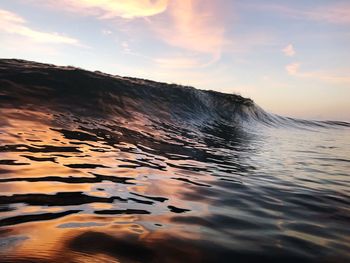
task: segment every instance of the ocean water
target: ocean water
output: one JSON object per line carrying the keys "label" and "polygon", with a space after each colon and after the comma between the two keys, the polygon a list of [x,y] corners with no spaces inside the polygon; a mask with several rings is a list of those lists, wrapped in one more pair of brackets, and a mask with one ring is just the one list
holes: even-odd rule
{"label": "ocean water", "polygon": [[101,73],[17,60],[0,60],[0,262],[279,262],[350,262],[350,124],[343,122],[324,122],[296,120],[267,113],[250,100],[238,96],[143,80],[111,76]]}

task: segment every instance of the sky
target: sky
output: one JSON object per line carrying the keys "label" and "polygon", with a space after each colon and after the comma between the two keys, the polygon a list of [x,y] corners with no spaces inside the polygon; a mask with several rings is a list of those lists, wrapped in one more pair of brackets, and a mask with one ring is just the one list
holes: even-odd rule
{"label": "sky", "polygon": [[309,119],[350,121],[350,0],[296,0],[292,1],[272,0],[118,0],[0,0],[0,58],[17,58],[61,65],[69,65],[124,76],[128,76],[193,86],[200,89],[209,89],[227,93],[237,93],[250,98],[267,111],[286,116]]}

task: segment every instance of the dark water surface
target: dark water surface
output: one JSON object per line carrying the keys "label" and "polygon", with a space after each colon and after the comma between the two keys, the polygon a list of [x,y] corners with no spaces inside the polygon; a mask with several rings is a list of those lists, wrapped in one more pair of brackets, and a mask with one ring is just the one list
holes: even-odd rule
{"label": "dark water surface", "polygon": [[350,131],[348,122],[309,122],[280,117],[266,113],[251,101],[238,96],[198,90],[148,81],[116,77],[75,69],[15,60],[0,60],[0,262],[264,262],[350,262]]}

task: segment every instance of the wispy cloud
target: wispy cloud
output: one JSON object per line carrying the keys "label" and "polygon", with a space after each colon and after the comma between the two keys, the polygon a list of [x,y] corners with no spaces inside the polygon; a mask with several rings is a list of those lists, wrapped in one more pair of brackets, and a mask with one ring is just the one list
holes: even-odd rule
{"label": "wispy cloud", "polygon": [[278,41],[274,35],[269,32],[253,32],[247,33],[231,36],[229,39],[225,39],[224,50],[229,53],[241,53],[239,54],[250,52],[260,47],[269,48],[273,47],[274,48],[280,45]]}
{"label": "wispy cloud", "polygon": [[6,10],[0,9],[0,31],[10,34],[16,35],[20,36],[25,37],[33,41],[42,43],[63,44],[75,45],[79,45],[79,40],[60,34],[54,32],[54,33],[45,32],[34,29],[30,27],[25,19],[18,15],[12,12]]}
{"label": "wispy cloud", "polygon": [[350,24],[350,3],[348,2],[342,2],[344,3],[339,3],[331,5],[324,6],[307,11],[304,14],[304,16],[310,19],[332,23],[341,24]]}
{"label": "wispy cloud", "polygon": [[225,42],[224,36],[225,28],[222,22],[215,13],[215,4],[213,1],[199,0],[173,0],[169,5],[168,9],[164,17],[155,20],[151,20],[150,24],[158,37],[171,46],[189,51],[210,55],[211,59],[217,59],[220,57],[223,46]]}
{"label": "wispy cloud", "polygon": [[121,44],[122,49],[124,53],[131,53],[132,52],[129,46],[129,43],[127,41],[123,41]]}
{"label": "wispy cloud", "polygon": [[287,56],[291,57],[295,55],[296,53],[296,52],[293,45],[292,44],[288,44],[285,48],[282,49],[282,52]]}
{"label": "wispy cloud", "polygon": [[286,68],[287,73],[290,75],[296,75],[298,72],[300,67],[300,63],[293,63],[286,65],[285,70]]}
{"label": "wispy cloud", "polygon": [[301,72],[296,74],[297,77],[314,79],[317,80],[334,84],[344,84],[349,85],[350,83],[350,76],[348,72],[348,74],[340,75],[339,73],[337,74],[333,72],[321,71],[312,71],[308,72]]}
{"label": "wispy cloud", "polygon": [[245,5],[248,7],[262,10],[275,12],[282,15],[297,19],[302,19],[337,24],[350,24],[350,2],[334,3],[326,5],[321,5],[314,1],[317,5],[312,8],[306,9],[300,9],[291,7],[287,5],[272,5],[268,4],[254,5]]}
{"label": "wispy cloud", "polygon": [[[219,59],[225,42],[224,36],[225,28],[219,14],[215,13],[217,6],[213,1],[209,0],[125,0],[121,1],[109,0],[62,0],[60,1],[52,0],[39,1],[44,4],[49,5],[57,9],[64,10],[86,16],[92,16],[98,19],[104,19],[117,20],[121,18],[130,20],[137,18],[145,18],[146,24],[144,28],[152,33],[150,36],[159,40],[173,48],[171,53],[175,53],[181,49],[187,56],[181,57],[159,58],[157,63],[163,65],[169,65],[172,60],[175,64],[173,65],[199,65],[196,63],[188,62],[187,53],[191,56],[206,56],[206,60],[205,64],[209,64]],[[132,25],[127,30],[133,30]],[[129,48],[122,47],[124,50]]]}
{"label": "wispy cloud", "polygon": [[299,63],[292,63],[287,65],[286,66],[285,68],[288,74],[298,78],[306,79],[310,79],[323,82],[335,84],[344,84],[349,85],[350,83],[350,73],[349,69],[347,72],[342,72],[343,73],[342,75],[340,70],[336,72],[331,71],[327,70],[311,71],[302,71],[300,70],[301,64]]}
{"label": "wispy cloud", "polygon": [[111,19],[116,17],[120,17],[129,19],[139,17],[148,17],[156,15],[161,13],[165,11],[168,5],[169,0],[125,0],[121,1],[111,0],[62,0],[58,1],[54,0],[46,0],[41,2],[44,4],[50,5],[56,8],[64,9],[70,11],[85,15],[92,15],[102,19]]}

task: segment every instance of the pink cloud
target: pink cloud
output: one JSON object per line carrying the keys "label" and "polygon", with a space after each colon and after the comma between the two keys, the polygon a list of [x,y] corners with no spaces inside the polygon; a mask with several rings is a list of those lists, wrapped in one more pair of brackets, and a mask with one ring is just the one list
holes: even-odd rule
{"label": "pink cloud", "polygon": [[150,24],[156,35],[169,45],[194,52],[205,54],[210,54],[212,58],[219,58],[225,41],[224,36],[225,28],[223,23],[215,13],[215,5],[212,1],[200,0],[173,0],[169,5],[167,12],[166,12],[162,18],[150,20]]}
{"label": "pink cloud", "polygon": [[289,64],[285,67],[288,74],[291,75],[296,75],[298,72],[300,67],[300,63],[292,63],[290,64]]}
{"label": "pink cloud", "polygon": [[282,50],[283,53],[287,56],[291,57],[295,55],[296,53],[296,52],[293,45],[291,44],[288,45],[283,49]]}
{"label": "pink cloud", "polygon": [[313,20],[322,21],[331,23],[342,24],[350,24],[350,3],[344,3],[337,4],[320,7],[313,10],[310,10],[304,13],[305,17],[306,17]]}
{"label": "pink cloud", "polygon": [[[40,0],[43,4],[66,11],[95,17],[99,19],[107,19],[114,20],[120,18],[128,19],[141,18],[145,18],[146,26],[143,30],[150,30],[152,36],[158,39],[176,49],[181,49],[190,53],[191,56],[198,55],[207,57],[207,64],[219,59],[225,42],[224,36],[225,28],[223,23],[220,18],[220,14],[216,13],[217,7],[215,2],[208,0],[129,0],[122,1],[108,0],[48,0],[44,1]],[[160,58],[160,61],[167,62],[159,64],[168,65],[171,60],[177,65],[189,65],[193,63],[184,62],[187,56],[182,58],[178,57]]]}

